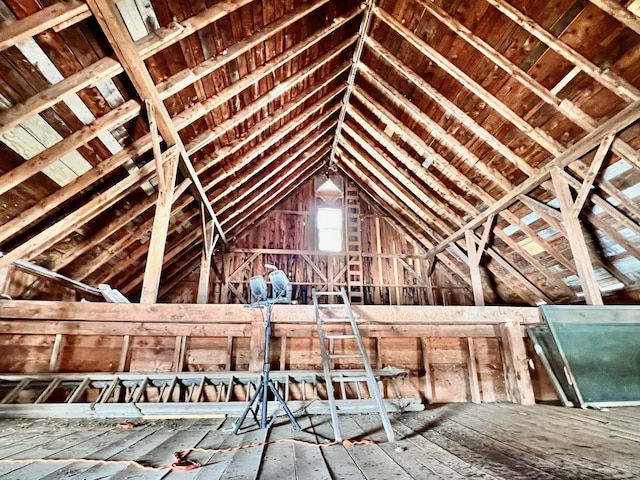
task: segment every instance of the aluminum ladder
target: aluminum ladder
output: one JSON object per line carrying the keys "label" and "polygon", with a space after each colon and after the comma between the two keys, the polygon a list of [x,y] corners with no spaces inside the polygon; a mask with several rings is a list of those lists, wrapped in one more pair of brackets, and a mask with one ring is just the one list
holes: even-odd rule
{"label": "aluminum ladder", "polygon": [[[361,380],[366,382],[372,403],[362,407],[363,412],[379,412],[388,440],[394,442],[394,434],[385,405],[369,360],[346,292],[344,288],[338,292],[313,292],[314,307],[319,339],[329,407],[336,441],[343,441],[339,426],[334,382],[340,382],[347,370],[335,369],[335,360],[348,359],[361,362],[364,369],[364,374]],[[355,340],[358,348],[358,353],[346,353],[338,354],[334,353],[335,340],[350,340]],[[338,297],[342,298],[342,304],[322,304],[318,301],[320,297]],[[341,391],[343,398],[345,393]]]}

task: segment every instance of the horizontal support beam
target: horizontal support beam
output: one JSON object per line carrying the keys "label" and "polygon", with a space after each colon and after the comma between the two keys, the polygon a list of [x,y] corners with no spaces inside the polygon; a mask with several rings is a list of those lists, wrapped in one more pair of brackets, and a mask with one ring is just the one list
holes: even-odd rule
{"label": "horizontal support beam", "polygon": [[[213,319],[222,324],[249,324],[262,318],[260,308],[248,309],[241,305],[215,304],[103,304],[67,302],[13,300],[15,301],[1,301],[0,318],[9,322],[19,319],[81,322],[89,320],[101,323],[138,323],[209,324]],[[431,325],[446,324],[458,325],[473,324],[495,325],[509,321],[526,324],[539,322],[538,309],[530,307],[506,307],[440,306],[353,306],[353,310],[358,322],[368,322],[372,324],[387,325],[394,327],[405,324]],[[296,324],[307,323],[315,327],[314,307],[310,305],[273,305],[272,322],[277,323]],[[133,317],[137,322],[130,322]]]}
{"label": "horizontal support beam", "polygon": [[49,29],[64,24],[69,27],[72,18],[76,23],[91,15],[86,4],[79,0],[70,0],[56,3],[24,18],[3,26],[0,30],[0,51],[4,50],[18,43],[41,33]]}

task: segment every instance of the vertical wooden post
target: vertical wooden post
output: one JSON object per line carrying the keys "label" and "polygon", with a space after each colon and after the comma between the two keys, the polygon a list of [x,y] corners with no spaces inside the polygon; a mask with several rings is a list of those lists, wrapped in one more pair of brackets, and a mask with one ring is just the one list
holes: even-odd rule
{"label": "vertical wooden post", "polygon": [[184,370],[185,363],[187,350],[187,341],[188,337],[180,335],[181,336],[176,336],[174,355],[172,365],[172,371],[176,372],[180,372]]}
{"label": "vertical wooden post", "polygon": [[210,285],[211,261],[214,249],[219,237],[216,233],[214,236],[214,229],[215,227],[213,222],[208,222],[211,229],[209,234],[204,206],[201,203],[201,214],[203,237],[202,253],[201,257],[197,295],[197,304],[205,304],[209,302]]}
{"label": "vertical wooden post", "polygon": [[434,395],[434,389],[432,383],[431,376],[429,355],[428,348],[428,338],[424,337],[421,340],[421,347],[423,362],[423,366],[425,373],[425,386],[424,393],[427,404],[433,403]]}
{"label": "vertical wooden post", "polygon": [[178,155],[165,162],[162,172],[158,172],[158,175],[164,175],[164,183],[166,190],[159,190],[151,236],[143,280],[142,290],[140,303],[155,303],[157,299],[168,230],[171,213],[171,207],[173,203],[173,192],[177,173]]}
{"label": "vertical wooden post", "polygon": [[392,243],[392,252],[394,256],[393,259],[393,269],[395,288],[395,305],[402,305],[402,287],[400,287],[399,269],[398,264],[396,246],[395,239]]}
{"label": "vertical wooden post", "polygon": [[484,306],[485,302],[480,269],[480,265],[485,248],[487,246],[493,226],[495,215],[491,215],[484,224],[484,230],[481,238],[476,248],[476,236],[472,229],[465,230],[465,237],[467,249],[467,253],[473,292],[475,306]]}
{"label": "vertical wooden post", "polygon": [[286,370],[286,358],[287,342],[287,338],[288,337],[284,336],[279,340],[281,341],[280,350],[280,356],[279,360],[280,368],[281,371]]}
{"label": "vertical wooden post", "polygon": [[126,372],[130,370],[131,358],[132,354],[131,349],[131,336],[125,335],[123,338],[123,343],[119,362],[117,371],[122,372]]}
{"label": "vertical wooden post", "polygon": [[265,328],[261,319],[252,320],[251,327],[250,352],[249,372],[262,372],[264,362],[265,332]]}
{"label": "vertical wooden post", "polygon": [[[11,267],[4,267],[0,269],[0,294],[8,295],[9,281],[9,274]],[[5,255],[1,251],[0,253],[0,258]]]}
{"label": "vertical wooden post", "polygon": [[596,278],[594,270],[590,260],[589,253],[584,237],[580,220],[573,213],[575,205],[568,182],[564,176],[564,172],[556,167],[552,172],[552,180],[557,198],[559,202],[567,237],[580,281],[582,286],[586,302],[591,305],[602,305],[603,301]]}
{"label": "vertical wooden post", "polygon": [[478,380],[478,375],[476,362],[475,347],[472,337],[467,338],[468,354],[468,371],[470,387],[471,399],[472,403],[481,403],[481,399],[480,388]]}
{"label": "vertical wooden post", "polygon": [[482,284],[481,272],[479,268],[480,260],[475,241],[473,232],[470,230],[465,230],[465,236],[467,248],[467,253],[471,279],[474,302],[475,306],[484,306],[485,302]]}
{"label": "vertical wooden post", "polygon": [[61,334],[56,334],[54,342],[50,359],[49,372],[58,372],[60,368],[63,348],[64,348],[65,339],[65,335]]}
{"label": "vertical wooden post", "polygon": [[226,358],[225,367],[227,371],[231,371],[232,369],[233,355],[234,337],[229,335],[227,343]]}
{"label": "vertical wooden post", "polygon": [[513,402],[525,405],[531,405],[535,404],[535,399],[528,367],[528,360],[521,330],[520,324],[509,321],[500,325],[501,338],[503,349],[503,360],[507,374],[505,379],[509,397]]}

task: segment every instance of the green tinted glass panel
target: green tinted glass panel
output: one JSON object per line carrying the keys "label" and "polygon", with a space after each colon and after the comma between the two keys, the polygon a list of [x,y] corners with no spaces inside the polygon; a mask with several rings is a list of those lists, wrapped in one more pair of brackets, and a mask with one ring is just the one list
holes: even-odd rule
{"label": "green tinted glass panel", "polygon": [[541,311],[548,324],[556,342],[558,349],[574,379],[577,392],[582,398],[583,404],[596,406],[600,404],[614,405],[619,404],[640,403],[640,306],[542,306]]}

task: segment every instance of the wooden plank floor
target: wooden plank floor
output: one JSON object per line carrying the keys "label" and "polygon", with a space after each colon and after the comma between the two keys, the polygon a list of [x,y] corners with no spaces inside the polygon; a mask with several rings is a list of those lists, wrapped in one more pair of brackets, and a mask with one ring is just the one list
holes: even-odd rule
{"label": "wooden plank floor", "polygon": [[[269,432],[256,429],[247,423],[249,431],[237,436],[227,433],[233,420],[222,418],[146,421],[129,430],[117,429],[113,420],[0,420],[0,480],[19,479],[208,479],[324,480],[337,479],[375,480],[404,479],[629,479],[640,478],[640,408],[624,408],[605,411],[582,410],[540,405],[525,407],[509,404],[452,404],[431,408],[424,412],[396,415],[392,420],[398,441],[388,443],[378,417],[374,415],[340,416],[343,435],[352,439],[372,439],[376,444],[346,448],[339,446],[320,448],[291,443],[281,443],[221,453],[194,452],[188,457],[203,463],[202,468],[186,472],[140,470],[132,465],[108,462],[134,460],[148,466],[161,466],[171,463],[173,451],[193,447],[208,449],[229,448],[283,438],[322,443],[333,437],[329,416],[299,417],[303,431],[295,432],[284,416]],[[79,459],[108,460],[103,464],[76,462],[49,462],[9,463],[10,459]]]}

